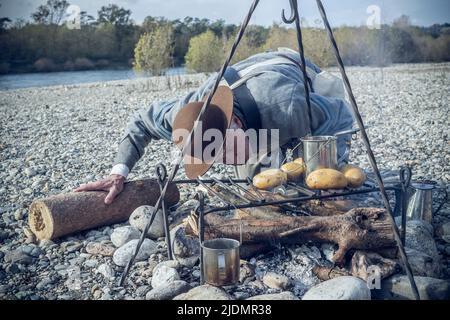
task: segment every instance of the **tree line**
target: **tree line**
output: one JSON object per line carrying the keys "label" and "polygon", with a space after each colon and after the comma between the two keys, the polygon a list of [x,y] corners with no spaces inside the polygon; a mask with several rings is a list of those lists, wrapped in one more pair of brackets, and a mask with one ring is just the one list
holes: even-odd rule
{"label": "tree line", "polygon": [[[0,73],[33,72],[129,67],[133,66],[135,70],[155,74],[162,74],[168,67],[185,65],[189,71],[206,72],[217,70],[233,42],[239,26],[220,20],[213,21],[189,17],[182,19],[170,20],[166,18],[147,16],[141,24],[136,24],[131,17],[131,11],[113,4],[101,7],[95,17],[83,12],[79,12],[79,28],[72,28],[66,23],[69,4],[66,0],[48,0],[46,4],[39,6],[31,16],[29,21],[20,20],[12,21],[7,17],[0,17]],[[349,65],[385,65],[391,63],[432,62],[450,61],[450,24],[434,25],[430,27],[413,26],[407,17],[403,16],[390,25],[382,25],[380,29],[371,30],[365,26],[357,27],[342,26],[334,29],[345,63]],[[253,25],[249,26],[236,54],[234,62],[256,53],[281,47],[297,48],[295,30],[278,24],[267,27]],[[308,57],[321,67],[333,66],[335,62],[325,31],[318,27],[305,27],[303,31],[305,52]]]}

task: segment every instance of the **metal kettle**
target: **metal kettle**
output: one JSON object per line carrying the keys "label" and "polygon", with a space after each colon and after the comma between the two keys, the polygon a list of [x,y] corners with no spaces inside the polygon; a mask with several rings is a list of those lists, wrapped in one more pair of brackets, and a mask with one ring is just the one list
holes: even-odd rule
{"label": "metal kettle", "polygon": [[432,223],[433,215],[433,208],[432,210],[433,199],[432,195],[433,191],[436,187],[436,182],[432,181],[425,180],[421,181],[412,182],[410,187],[412,190],[412,195],[409,197],[408,202],[406,215],[408,220],[423,220]]}
{"label": "metal kettle", "polygon": [[[421,180],[419,181],[415,181],[411,184],[410,189],[413,193],[409,197],[406,215],[408,220],[412,220],[419,219],[432,223],[434,214],[435,216],[447,202],[448,198],[447,186],[438,186],[436,181],[428,180]],[[432,207],[433,203],[433,190],[444,194],[442,200],[436,209],[433,211]]]}

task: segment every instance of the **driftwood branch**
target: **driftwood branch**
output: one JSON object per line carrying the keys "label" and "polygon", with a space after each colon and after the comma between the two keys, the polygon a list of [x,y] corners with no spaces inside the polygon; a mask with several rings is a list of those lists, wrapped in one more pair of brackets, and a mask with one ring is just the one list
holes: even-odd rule
{"label": "driftwood branch", "polygon": [[365,281],[368,281],[370,277],[375,275],[380,277],[380,280],[388,277],[397,272],[401,269],[396,261],[382,257],[379,253],[363,251],[358,250],[354,254],[348,266],[344,268],[340,268],[335,266],[331,267],[317,265],[312,270],[315,275],[321,280],[323,281],[342,276],[347,276],[351,275],[359,278]]}
{"label": "driftwood branch", "polygon": [[312,271],[320,280],[324,281],[332,279],[337,277],[344,276],[348,276],[353,275],[348,270],[344,268],[334,267],[329,267],[317,265],[312,269]]}
{"label": "driftwood branch", "polygon": [[[267,218],[269,213],[265,212],[266,219],[253,218],[252,214],[259,211],[247,211],[245,219],[242,214],[236,213],[241,218],[225,218],[216,214],[205,215],[205,239],[210,239],[223,237],[239,239],[242,229],[242,239],[244,244],[268,243],[278,242],[283,243],[302,243],[310,241],[322,243],[336,243],[339,247],[332,260],[340,266],[344,263],[345,255],[350,249],[367,250],[376,250],[396,247],[386,210],[377,208],[355,208],[342,215],[326,216],[304,216],[300,217],[284,216],[278,213],[272,214],[272,218]],[[186,233],[197,234],[196,220],[192,219],[186,229]]]}

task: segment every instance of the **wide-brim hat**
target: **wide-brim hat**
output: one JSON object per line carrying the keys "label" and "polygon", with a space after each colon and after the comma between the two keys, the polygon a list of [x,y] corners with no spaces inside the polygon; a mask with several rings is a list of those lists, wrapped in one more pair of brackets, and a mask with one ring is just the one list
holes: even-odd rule
{"label": "wide-brim hat", "polygon": [[[183,157],[185,171],[188,178],[194,179],[206,173],[221,154],[213,151],[210,155],[204,154],[204,150],[215,141],[204,141],[204,134],[207,130],[214,129],[219,130],[222,135],[222,140],[224,143],[226,131],[230,127],[233,111],[233,94],[231,90],[228,86],[219,86],[213,96],[210,104],[206,109],[202,117],[201,122],[194,131],[189,147],[186,147]],[[204,103],[203,101],[189,103],[179,110],[174,120],[173,124],[172,139],[175,144],[182,150],[189,136],[186,132],[190,133],[193,129]]]}

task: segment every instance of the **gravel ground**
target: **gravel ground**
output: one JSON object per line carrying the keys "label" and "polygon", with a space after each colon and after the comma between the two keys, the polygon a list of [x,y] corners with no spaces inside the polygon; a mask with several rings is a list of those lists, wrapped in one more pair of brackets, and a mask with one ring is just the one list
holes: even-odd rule
{"label": "gravel ground", "polygon": [[[102,228],[52,242],[35,243],[27,227],[27,209],[33,199],[69,191],[79,184],[101,178],[109,171],[122,133],[131,112],[158,99],[165,99],[184,94],[207,78],[205,74],[145,80],[117,81],[105,83],[23,89],[0,92],[0,110],[3,115],[0,120],[0,299],[141,299],[151,288],[148,266],[165,259],[163,241],[158,242],[158,251],[147,261],[139,262],[133,267],[128,288],[117,288],[104,276],[106,268],[114,278],[121,269],[113,264],[110,258],[87,253],[86,246],[92,240],[107,245],[114,226]],[[381,169],[390,170],[405,164],[412,165],[415,178],[433,179],[446,186],[450,179],[449,106],[450,64],[425,64],[421,65],[402,65],[385,68],[352,67],[348,69],[361,112],[365,121],[374,151]],[[293,291],[299,297],[318,280],[308,272],[307,265],[325,253],[323,248],[301,246],[288,250],[303,253],[303,258],[286,258],[285,251],[261,257],[249,263],[256,267],[256,272],[275,271],[285,274],[294,282]],[[162,162],[169,166],[171,145],[164,141],[155,141],[130,175],[130,179],[141,178],[154,174],[154,164]],[[245,298],[256,293],[276,292],[256,280],[249,286],[231,290],[235,298]],[[369,168],[362,143],[355,141],[352,151],[351,162]],[[198,266],[192,269],[182,268],[179,272],[181,278],[194,286],[198,283]],[[443,257],[443,266],[448,274],[450,247],[448,243],[438,240],[438,248]],[[447,203],[433,221],[436,227],[450,221],[450,207]],[[193,189],[182,189],[182,201],[191,198]],[[218,166],[212,171],[223,174],[231,169]],[[25,253],[12,259],[9,254],[18,250]]]}

